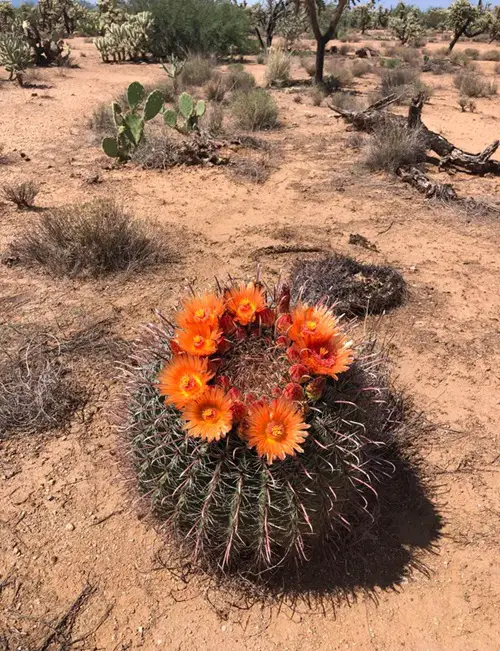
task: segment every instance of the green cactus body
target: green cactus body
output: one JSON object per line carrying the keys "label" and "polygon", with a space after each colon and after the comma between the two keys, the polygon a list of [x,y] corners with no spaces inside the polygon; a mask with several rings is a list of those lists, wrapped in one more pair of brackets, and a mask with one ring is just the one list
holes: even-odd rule
{"label": "green cactus body", "polygon": [[177,130],[182,133],[187,134],[199,130],[198,123],[199,118],[203,116],[206,110],[206,105],[204,100],[198,100],[195,105],[195,102],[189,93],[183,92],[178,99],[178,112],[173,109],[168,109],[164,114],[164,119],[166,125]]}

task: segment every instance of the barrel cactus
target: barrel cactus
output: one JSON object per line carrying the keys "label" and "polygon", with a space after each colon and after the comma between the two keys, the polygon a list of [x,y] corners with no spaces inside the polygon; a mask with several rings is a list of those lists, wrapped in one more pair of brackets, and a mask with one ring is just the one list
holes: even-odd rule
{"label": "barrel cactus", "polygon": [[120,423],[130,464],[140,490],[169,535],[197,564],[252,574],[278,566],[287,567],[289,562],[300,563],[344,538],[353,523],[371,522],[377,505],[376,485],[380,475],[390,470],[382,452],[399,424],[387,384],[380,386],[372,349],[354,351],[332,312],[322,306],[290,305],[289,289],[282,287],[269,296],[258,281],[187,299],[172,322],[164,318],[161,325],[149,325],[131,363],[123,369],[126,377],[125,416]]}

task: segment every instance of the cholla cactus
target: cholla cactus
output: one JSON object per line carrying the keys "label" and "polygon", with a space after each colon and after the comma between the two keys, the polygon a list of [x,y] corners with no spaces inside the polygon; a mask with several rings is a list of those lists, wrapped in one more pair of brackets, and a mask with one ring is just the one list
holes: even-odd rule
{"label": "cholla cactus", "polygon": [[173,55],[169,58],[168,65],[162,62],[162,66],[165,71],[170,79],[172,79],[174,94],[177,95],[178,89],[178,80],[181,73],[183,69],[185,64],[185,60],[182,60]]}
{"label": "cholla cactus", "polygon": [[31,61],[31,53],[30,48],[25,39],[13,33],[8,33],[4,34],[0,34],[0,65],[4,66],[10,74],[9,80],[15,78],[21,86],[23,82],[23,73],[29,65]]}
{"label": "cholla cactus", "polygon": [[165,123],[168,127],[173,128],[182,133],[186,134],[199,131],[198,121],[205,114],[206,108],[205,100],[198,100],[196,103],[188,93],[184,92],[179,96],[178,105],[178,112],[174,109],[169,109],[164,112],[164,117]]}
{"label": "cholla cactus", "polygon": [[423,33],[423,28],[416,10],[412,8],[401,14],[389,19],[389,28],[394,35],[398,38],[403,45],[411,43]]}
{"label": "cholla cactus", "polygon": [[[104,138],[102,145],[104,151],[109,157],[118,159],[123,162],[129,159],[132,151],[138,147],[143,137],[145,122],[154,118],[161,110],[163,106],[163,96],[160,90],[155,90],[147,97],[143,86],[138,82],[133,82],[128,88],[127,93],[128,109],[123,109],[117,102],[113,102],[112,109],[114,122],[117,129],[117,134],[115,138]],[[140,112],[140,106],[146,97],[144,108]]]}
{"label": "cholla cactus", "polygon": [[98,37],[94,40],[94,44],[99,51],[103,62],[115,61],[124,61],[128,59],[135,60],[140,57],[145,58],[149,51],[152,31],[154,24],[154,20],[151,12],[141,12],[120,23],[116,22],[110,23],[106,25],[104,36]]}
{"label": "cholla cactus", "polygon": [[376,483],[382,473],[390,474],[390,466],[382,458],[385,445],[391,444],[402,423],[402,407],[389,391],[369,345],[354,363],[351,345],[340,331],[333,313],[321,306],[290,308],[290,294],[286,287],[276,291],[272,299],[258,282],[188,299],[174,319],[176,326],[150,326],[145,340],[126,369],[127,383],[126,416],[121,427],[140,490],[151,502],[152,509],[172,536],[195,560],[251,574],[295,561],[302,562],[332,547],[349,533],[351,522],[368,524],[376,508]]}
{"label": "cholla cactus", "polygon": [[14,24],[15,20],[15,12],[13,7],[11,3],[7,0],[0,0],[0,28],[1,32],[8,30]]}

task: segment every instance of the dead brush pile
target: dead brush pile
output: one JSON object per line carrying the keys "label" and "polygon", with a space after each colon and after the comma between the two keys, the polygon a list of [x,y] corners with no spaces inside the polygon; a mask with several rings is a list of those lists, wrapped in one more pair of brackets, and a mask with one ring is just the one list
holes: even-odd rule
{"label": "dead brush pile", "polygon": [[299,260],[293,265],[290,277],[294,297],[310,303],[321,301],[332,307],[336,313],[352,317],[368,314],[379,314],[399,306],[405,302],[407,294],[406,283],[402,275],[392,267],[366,264],[344,255],[336,254],[332,256],[317,260]]}

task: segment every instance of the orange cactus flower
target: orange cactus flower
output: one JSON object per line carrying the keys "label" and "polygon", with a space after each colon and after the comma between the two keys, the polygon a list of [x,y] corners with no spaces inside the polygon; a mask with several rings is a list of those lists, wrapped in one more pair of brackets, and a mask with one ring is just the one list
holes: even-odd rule
{"label": "orange cactus flower", "polygon": [[303,348],[300,352],[302,363],[308,367],[312,374],[330,376],[335,379],[338,379],[338,374],[347,370],[353,362],[354,355],[351,344],[342,333],[337,332],[329,339],[318,342]]}
{"label": "orange cactus flower", "polygon": [[216,328],[224,311],[224,300],[215,294],[211,293],[193,297],[185,300],[182,305],[183,309],[177,315],[177,322],[180,328],[187,329],[194,325],[205,325],[211,328]]}
{"label": "orange cactus flower", "polygon": [[337,323],[336,319],[332,312],[324,306],[320,306],[310,307],[306,305],[299,305],[291,312],[292,324],[288,330],[287,334],[290,339],[295,342],[302,341],[307,346],[329,338],[336,333]]}
{"label": "orange cactus flower", "polygon": [[193,402],[187,404],[182,415],[185,421],[184,427],[190,436],[197,437],[209,442],[218,440],[227,434],[232,429],[232,405],[231,401],[220,387],[210,387]]}
{"label": "orange cactus flower", "polygon": [[208,365],[207,360],[200,357],[182,355],[175,357],[168,363],[164,366],[158,375],[158,380],[157,387],[160,394],[166,396],[168,404],[173,404],[178,409],[183,408],[186,404],[200,396],[206,389],[208,383],[214,374],[208,371]]}
{"label": "orange cactus flower", "polygon": [[227,308],[237,322],[243,325],[247,325],[255,321],[257,313],[261,312],[266,309],[266,304],[264,291],[252,282],[246,285],[243,284],[236,288],[232,288],[226,291]]}
{"label": "orange cactus flower", "polygon": [[213,329],[206,325],[191,325],[188,329],[179,331],[176,342],[183,351],[191,355],[202,356],[209,356],[216,352],[219,341],[222,335],[221,331],[217,329]]}
{"label": "orange cactus flower", "polygon": [[265,457],[270,465],[275,459],[283,459],[288,455],[293,455],[297,452],[303,452],[301,445],[306,437],[309,426],[304,421],[300,409],[291,401],[285,398],[278,398],[273,400],[268,404],[256,404],[251,407],[248,423],[247,438],[249,447],[255,447],[258,455]]}

